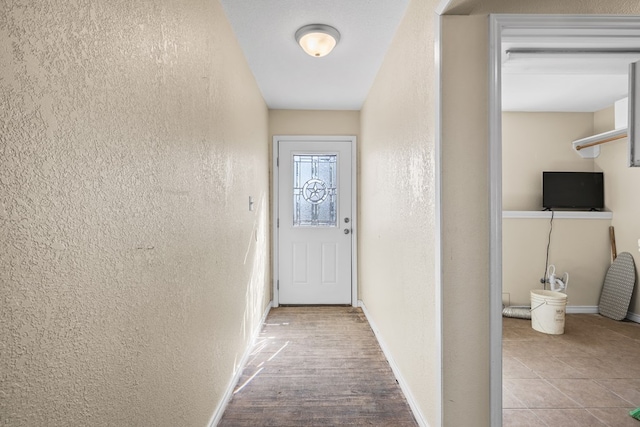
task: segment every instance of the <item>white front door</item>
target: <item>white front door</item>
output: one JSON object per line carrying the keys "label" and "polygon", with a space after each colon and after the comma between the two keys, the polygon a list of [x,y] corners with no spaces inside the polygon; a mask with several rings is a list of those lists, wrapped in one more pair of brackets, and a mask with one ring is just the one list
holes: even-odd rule
{"label": "white front door", "polygon": [[277,292],[279,304],[352,304],[352,248],[353,238],[352,197],[352,140],[327,139],[327,141],[277,140],[278,172],[277,234],[278,270],[276,276],[279,281]]}

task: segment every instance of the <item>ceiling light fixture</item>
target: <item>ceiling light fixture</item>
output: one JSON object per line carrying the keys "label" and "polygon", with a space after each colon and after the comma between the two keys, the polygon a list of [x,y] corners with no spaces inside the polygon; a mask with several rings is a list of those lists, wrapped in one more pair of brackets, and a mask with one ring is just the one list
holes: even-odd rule
{"label": "ceiling light fixture", "polygon": [[296,31],[295,36],[296,40],[305,52],[311,56],[316,57],[322,57],[330,53],[340,40],[340,34],[336,28],[323,24],[310,24],[302,27]]}

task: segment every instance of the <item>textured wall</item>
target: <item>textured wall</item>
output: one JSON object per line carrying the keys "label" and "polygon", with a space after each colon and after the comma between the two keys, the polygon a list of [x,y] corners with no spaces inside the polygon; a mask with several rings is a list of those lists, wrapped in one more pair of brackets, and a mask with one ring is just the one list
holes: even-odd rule
{"label": "textured wall", "polygon": [[[229,382],[268,301],[267,225],[268,221],[268,112],[218,2],[201,0],[174,2],[8,0],[0,6],[0,350],[0,424],[16,426],[103,425],[205,426]],[[248,211],[248,196],[256,199],[256,211]]]}
{"label": "textured wall", "polygon": [[340,110],[333,111],[321,110],[272,110],[269,111],[269,126],[271,135],[358,135],[360,128],[360,112]]}
{"label": "textured wall", "polygon": [[453,427],[471,425],[479,427],[490,425],[489,402],[490,393],[489,386],[489,232],[488,120],[487,103],[479,104],[474,101],[487,98],[488,67],[471,69],[468,65],[487,58],[488,46],[485,17],[468,17],[444,16],[442,23],[442,89],[443,93],[442,112],[442,214],[443,322],[443,425]]}
{"label": "textured wall", "polygon": [[410,4],[361,112],[359,269],[360,295],[405,379],[426,421],[433,426],[438,425],[440,397],[438,376],[439,358],[437,338],[436,281],[436,243],[435,136],[434,53],[433,2],[413,0]]}

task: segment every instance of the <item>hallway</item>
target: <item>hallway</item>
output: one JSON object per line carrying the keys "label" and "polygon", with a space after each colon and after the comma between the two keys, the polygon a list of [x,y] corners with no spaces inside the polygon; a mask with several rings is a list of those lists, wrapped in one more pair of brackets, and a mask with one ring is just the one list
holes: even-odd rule
{"label": "hallway", "polygon": [[279,307],[271,310],[246,367],[219,426],[333,426],[342,425],[417,426],[409,407],[361,309],[349,307]]}

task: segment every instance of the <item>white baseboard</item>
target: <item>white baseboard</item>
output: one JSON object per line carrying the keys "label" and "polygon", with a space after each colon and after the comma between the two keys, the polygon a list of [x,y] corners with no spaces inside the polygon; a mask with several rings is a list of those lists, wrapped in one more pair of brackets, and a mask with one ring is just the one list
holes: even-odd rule
{"label": "white baseboard", "polygon": [[598,306],[575,306],[567,305],[566,308],[566,313],[571,314],[598,314],[599,312]]}
{"label": "white baseboard", "polygon": [[[566,306],[566,313],[573,314],[579,313],[584,314],[599,314],[599,306]],[[632,312],[628,312],[626,319],[640,324],[640,315]]]}
{"label": "white baseboard", "polygon": [[[566,314],[599,314],[599,306],[576,306],[566,305]],[[626,318],[640,324],[640,315],[630,312],[629,312]],[[511,306],[514,307],[524,307],[526,306]],[[526,308],[530,308],[527,305]]]}
{"label": "white baseboard", "polygon": [[628,313],[626,319],[630,320],[637,323],[640,323],[640,315],[635,313],[629,312]]}
{"label": "white baseboard", "polygon": [[422,427],[429,427],[429,426],[416,403],[411,391],[403,377],[389,350],[381,336],[378,329],[372,320],[363,301],[358,300],[358,305],[363,311],[385,356],[408,403],[419,426]]}
{"label": "white baseboard", "polygon": [[270,302],[267,307],[259,323],[254,330],[249,344],[245,350],[234,375],[230,382],[224,395],[213,414],[208,425],[210,427],[215,427],[219,423],[232,396],[235,388],[240,379],[240,378],[247,363],[255,342],[269,313],[272,306],[272,302]]}
{"label": "white baseboard", "polygon": [[[598,306],[572,306],[566,305],[566,314],[598,314],[599,312]],[[523,308],[530,309],[530,306],[510,306],[510,308]]]}

